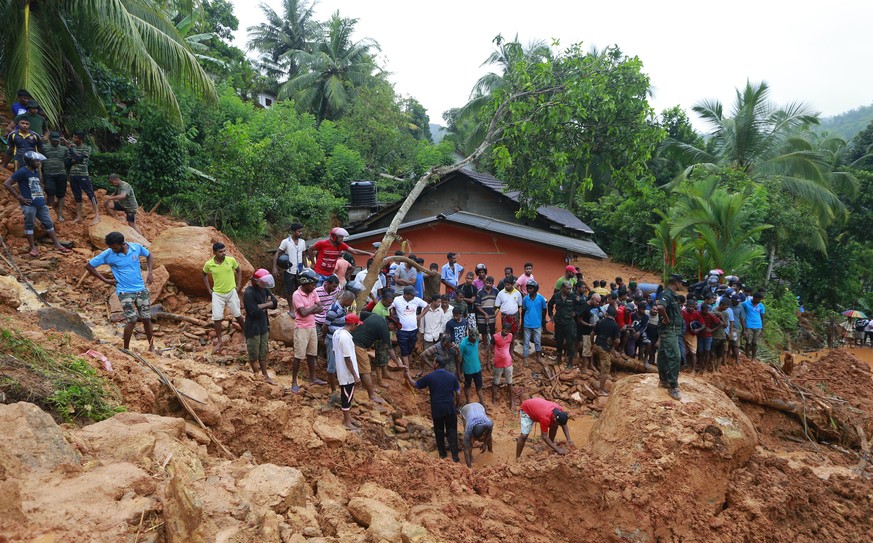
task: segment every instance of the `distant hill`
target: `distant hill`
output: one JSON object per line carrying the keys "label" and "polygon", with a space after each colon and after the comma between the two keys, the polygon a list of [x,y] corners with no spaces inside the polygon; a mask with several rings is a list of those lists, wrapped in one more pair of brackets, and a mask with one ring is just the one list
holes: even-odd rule
{"label": "distant hill", "polygon": [[440,142],[443,139],[447,132],[446,128],[438,124],[430,123],[429,126],[433,141],[436,144]]}
{"label": "distant hill", "polygon": [[856,108],[841,114],[830,117],[823,117],[818,131],[827,131],[830,135],[839,137],[847,141],[849,141],[859,132],[866,128],[873,118],[873,104]]}

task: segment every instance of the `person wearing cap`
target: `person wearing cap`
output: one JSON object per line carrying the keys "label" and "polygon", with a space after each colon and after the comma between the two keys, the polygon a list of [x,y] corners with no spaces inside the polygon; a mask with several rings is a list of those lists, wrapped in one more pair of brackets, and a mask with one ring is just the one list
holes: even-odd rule
{"label": "person wearing cap", "polygon": [[397,355],[391,345],[390,332],[399,330],[400,324],[395,316],[384,317],[372,313],[362,319],[363,323],[353,332],[353,337],[356,348],[356,356],[362,383],[367,390],[369,399],[376,403],[384,403],[383,399],[376,394],[371,375],[372,370],[371,361],[368,351],[379,341],[388,346],[388,356],[400,367],[407,367]]}
{"label": "person wearing cap", "polygon": [[314,262],[313,267],[313,271],[320,276],[319,285],[329,276],[334,274],[335,266],[338,259],[341,258],[342,253],[346,251],[352,254],[373,257],[373,253],[353,248],[346,244],[343,240],[349,235],[346,230],[340,227],[335,227],[330,232],[328,239],[321,240],[313,244],[309,249],[309,259]]}
{"label": "person wearing cap", "polygon": [[332,349],[334,358],[337,362],[336,367],[336,378],[339,384],[340,392],[340,403],[343,416],[343,426],[346,430],[355,431],[359,429],[352,418],[350,410],[356,386],[361,382],[355,348],[352,334],[362,322],[358,316],[352,313],[344,316],[344,326],[333,333]]}
{"label": "person wearing cap", "polygon": [[[42,153],[44,149],[43,143],[41,135],[32,130],[29,120],[23,119],[17,123],[17,127],[9,134],[7,146],[3,161],[3,166],[13,171],[23,168],[25,166],[24,159],[25,154],[32,151]],[[15,164],[9,165],[14,158]]]}
{"label": "person wearing cap", "polygon": [[560,455],[566,455],[567,449],[558,445],[555,441],[557,429],[560,425],[566,439],[567,447],[574,445],[569,433],[567,423],[570,415],[557,404],[542,398],[528,398],[521,403],[519,414],[521,428],[516,447],[516,459],[520,458],[528,437],[535,423],[540,424],[542,440],[553,450]]}
{"label": "person wearing cap", "polygon": [[548,321],[546,316],[548,304],[544,296],[538,293],[539,284],[533,279],[529,279],[524,283],[527,294],[522,300],[521,311],[521,320],[524,328],[523,335],[523,364],[526,364],[531,341],[533,342],[535,355],[538,361],[542,362],[542,332],[544,324]]}
{"label": "person wearing cap", "polygon": [[[228,256],[226,246],[220,242],[215,242],[212,247],[214,256],[203,265],[202,276],[207,289],[211,296],[212,306],[212,318],[216,334],[216,340],[213,352],[219,352],[223,346],[222,335],[222,326],[226,308],[230,311],[231,315],[237,322],[242,329],[245,325],[241,312],[241,307],[239,293],[243,287],[240,267],[235,258]],[[211,274],[213,285],[210,286],[209,279]]]}
{"label": "person wearing cap", "polygon": [[556,346],[556,364],[560,365],[566,353],[566,368],[572,368],[576,352],[577,319],[582,312],[584,301],[572,291],[573,282],[569,281],[560,282],[560,291],[554,294],[548,302],[548,319],[554,323],[554,327]]}
{"label": "person wearing cap", "polygon": [[[417,345],[419,329],[418,324],[419,320],[429,312],[430,306],[423,300],[417,297],[414,287],[408,286],[403,288],[403,296],[394,298],[390,310],[399,321],[402,327],[396,333],[403,366],[409,366],[409,357]],[[422,314],[417,314],[420,309]]]}
{"label": "person wearing cap", "polygon": [[482,401],[465,404],[460,410],[464,422],[463,446],[465,462],[468,467],[472,467],[472,446],[474,441],[481,442],[481,452],[493,452],[493,443],[492,438],[493,422],[487,415]]}
{"label": "person wearing cap", "polygon": [[128,183],[120,179],[118,174],[112,173],[108,175],[108,181],[115,189],[113,193],[105,197],[104,204],[107,215],[113,216],[115,212],[120,211],[124,213],[128,225],[141,235],[144,235],[136,223],[136,216],[138,208],[138,204],[133,187]]}
{"label": "person wearing cap", "polygon": [[561,292],[564,283],[569,283],[571,291],[574,288],[577,281],[576,276],[576,268],[570,265],[566,265],[564,275],[562,276],[556,281],[553,293],[557,294]]}
{"label": "person wearing cap", "polygon": [[684,278],[677,274],[672,274],[669,279],[668,286],[659,292],[655,302],[654,310],[658,313],[659,324],[658,329],[660,344],[657,359],[657,364],[659,375],[659,386],[667,388],[671,397],[676,400],[681,400],[678,381],[680,365],[679,336],[681,334],[683,318],[677,295],[678,286],[683,283]]}
{"label": "person wearing cap", "polygon": [[27,109],[25,113],[22,113],[13,118],[13,122],[17,124],[22,120],[27,120],[30,124],[30,129],[42,138],[45,134],[45,118],[40,113],[41,110],[39,104],[34,100],[29,100],[26,105]]}
{"label": "person wearing cap", "polygon": [[292,306],[295,314],[294,345],[294,356],[292,364],[292,385],[288,391],[296,395],[300,391],[297,379],[300,367],[305,357],[308,366],[310,383],[314,385],[323,385],[328,383],[316,377],[316,362],[318,346],[316,315],[321,312],[323,308],[315,291],[317,280],[316,274],[309,270],[305,270],[298,279],[299,287],[292,296]]}
{"label": "person wearing cap", "polygon": [[283,273],[282,277],[285,296],[290,312],[293,304],[291,297],[298,286],[297,279],[300,272],[309,265],[308,254],[305,241],[302,237],[303,233],[303,227],[302,223],[294,222],[289,227],[289,236],[283,239],[274,254],[273,263],[273,275],[278,277],[278,262],[281,255],[287,256],[289,266]]}
{"label": "person wearing cap", "polygon": [[67,181],[66,162],[70,155],[68,147],[60,143],[61,137],[59,132],[54,131],[49,134],[49,145],[43,147],[43,153],[46,159],[42,164],[42,171],[47,197],[47,205],[54,208],[59,222],[64,222],[63,213],[63,206],[67,188]]}
{"label": "person wearing cap", "polygon": [[24,220],[24,233],[30,245],[29,256],[37,257],[39,252],[35,242],[35,219],[39,220],[53,243],[56,250],[62,253],[67,253],[71,251],[60,244],[51,219],[40,177],[40,164],[46,157],[34,151],[28,151],[23,158],[23,166],[5,180],[4,187],[19,202]]}
{"label": "person wearing cap", "polygon": [[267,371],[267,358],[269,350],[269,319],[268,310],[278,308],[278,300],[269,290],[275,286],[275,281],[271,274],[265,269],[258,269],[253,275],[248,286],[243,295],[243,303],[246,314],[243,330],[246,340],[247,352],[252,371],[257,375],[259,366],[265,381],[270,384],[276,384]]}
{"label": "person wearing cap", "polygon": [[477,327],[479,334],[482,338],[485,349],[486,357],[486,367],[490,370],[492,366],[493,353],[492,352],[492,342],[493,336],[496,332],[496,320],[495,305],[497,291],[494,287],[494,278],[490,276],[486,276],[484,286],[477,292],[475,308],[477,313],[476,318]]}
{"label": "person wearing cap", "polygon": [[475,279],[473,280],[473,284],[477,290],[477,292],[483,288],[484,288],[487,275],[487,269],[486,264],[480,263],[475,266]]}
{"label": "person wearing cap", "polygon": [[[150,292],[146,285],[153,283],[153,258],[149,250],[140,244],[125,241],[123,234],[116,232],[111,232],[105,236],[105,242],[108,248],[86,263],[86,271],[108,285],[115,285],[118,298],[122,306],[126,324],[123,333],[123,347],[128,349],[136,322],[141,319],[149,345],[148,351],[155,352],[151,317]],[[100,273],[96,268],[102,265],[109,265],[113,278],[109,279]],[[147,274],[145,281],[143,281],[140,265],[140,257],[146,258]]]}
{"label": "person wearing cap", "polygon": [[84,192],[92,206],[94,217],[91,224],[96,224],[100,221],[98,204],[89,173],[89,164],[91,148],[84,143],[85,133],[77,130],[73,135],[72,145],[69,146],[71,164],[69,172],[70,187],[76,204],[76,217],[73,222],[79,222],[83,219],[82,208],[83,200],[82,196]]}
{"label": "person wearing cap", "polygon": [[[440,459],[447,458],[446,440],[454,462],[460,462],[457,438],[457,424],[458,420],[455,402],[460,403],[460,382],[455,374],[447,370],[446,365],[453,355],[446,354],[441,356],[434,356],[433,371],[416,380],[412,380],[408,368],[404,368],[404,376],[409,384],[418,389],[429,389],[430,393],[431,412],[436,443]],[[449,340],[443,339],[434,349],[444,346],[446,353],[453,351],[457,354],[457,347]]]}

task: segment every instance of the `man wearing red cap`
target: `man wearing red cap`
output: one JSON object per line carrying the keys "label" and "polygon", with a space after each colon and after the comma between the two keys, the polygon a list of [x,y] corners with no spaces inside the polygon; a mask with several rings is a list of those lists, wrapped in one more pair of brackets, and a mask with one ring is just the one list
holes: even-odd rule
{"label": "man wearing red cap", "polygon": [[356,386],[360,381],[355,345],[353,339],[352,334],[362,322],[356,314],[351,313],[345,316],[345,326],[341,329],[334,332],[332,345],[336,362],[336,374],[340,389],[341,409],[343,413],[343,426],[348,430],[354,431],[358,429],[351,416],[350,409]]}
{"label": "man wearing red cap", "polygon": [[576,275],[577,271],[575,267],[570,265],[565,266],[565,271],[564,275],[557,280],[555,285],[554,292],[556,294],[560,292],[564,283],[569,283],[571,292],[572,291],[577,281]]}
{"label": "man wearing red cap", "polygon": [[569,416],[558,404],[541,398],[530,398],[522,402],[519,411],[521,426],[520,434],[517,439],[516,454],[516,460],[520,457],[528,437],[535,423],[539,423],[541,429],[543,442],[560,455],[566,454],[568,449],[558,446],[555,442],[557,428],[560,426],[565,436],[567,446],[575,445],[570,438],[567,423]]}
{"label": "man wearing red cap", "polygon": [[249,361],[253,372],[257,374],[259,364],[262,375],[268,384],[276,384],[268,375],[267,368],[267,363],[269,336],[269,324],[268,309],[276,309],[278,305],[278,299],[268,290],[275,286],[275,281],[271,274],[265,269],[258,269],[251,278],[251,284],[244,293],[243,300],[246,313],[244,325],[244,331]]}
{"label": "man wearing red cap", "polygon": [[313,270],[321,277],[316,286],[321,285],[327,277],[334,274],[337,260],[341,257],[342,253],[347,251],[352,254],[361,255],[372,257],[373,253],[352,248],[343,241],[345,237],[349,235],[347,231],[340,227],[335,227],[331,231],[328,239],[319,241],[312,245],[309,250],[309,256],[310,260],[314,261]]}

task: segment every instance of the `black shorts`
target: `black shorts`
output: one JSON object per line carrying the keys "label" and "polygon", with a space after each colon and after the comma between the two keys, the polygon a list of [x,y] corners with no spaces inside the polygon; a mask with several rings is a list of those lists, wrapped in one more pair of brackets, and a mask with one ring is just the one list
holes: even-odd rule
{"label": "black shorts", "polygon": [[283,282],[284,290],[286,298],[290,298],[293,293],[297,290],[298,286],[298,280],[297,274],[292,274],[287,271],[283,272]]}
{"label": "black shorts", "polygon": [[477,328],[480,335],[484,344],[490,345],[492,341],[493,336],[496,332],[496,323],[477,323]]}
{"label": "black shorts", "polygon": [[350,409],[355,390],[355,383],[340,386],[341,411],[349,411]]}
{"label": "black shorts", "polygon": [[45,186],[46,194],[49,196],[54,196],[60,198],[65,197],[67,190],[67,175],[65,174],[44,174]]}
{"label": "black shorts", "polygon": [[75,202],[80,203],[82,202],[82,196],[83,190],[89,201],[96,202],[96,198],[91,180],[89,176],[74,175],[70,175],[70,187],[73,193]]}
{"label": "black shorts", "polygon": [[120,205],[122,204],[115,200],[113,208],[117,211],[121,211],[125,212],[127,222],[131,223],[135,222],[136,216],[136,211],[130,211]]}
{"label": "black shorts", "polygon": [[657,342],[659,338],[659,334],[657,326],[648,326],[646,329],[646,335],[651,342],[653,344]]}
{"label": "black shorts", "polygon": [[473,374],[464,374],[464,388],[470,388],[471,384],[475,384],[476,389],[479,390],[483,387],[482,372],[480,371]]}

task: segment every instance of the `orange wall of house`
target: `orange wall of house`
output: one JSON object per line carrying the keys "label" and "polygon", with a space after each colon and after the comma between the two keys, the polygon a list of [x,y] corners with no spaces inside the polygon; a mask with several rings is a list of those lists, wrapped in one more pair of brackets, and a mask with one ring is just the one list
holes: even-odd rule
{"label": "orange wall of house", "polygon": [[[511,266],[516,276],[522,274],[524,262],[532,262],[534,266],[533,275],[542,286],[539,292],[547,298],[551,296],[556,281],[563,274],[566,264],[567,252],[508,237],[445,223],[437,223],[432,225],[403,230],[400,234],[412,244],[405,252],[411,252],[424,259],[426,268],[433,262],[441,266],[446,263],[446,252],[458,252],[458,262],[468,271],[474,271],[477,263],[485,263],[489,272],[498,282],[503,276],[503,267]],[[381,235],[349,243],[355,248],[373,252],[372,242],[381,240]],[[583,257],[570,262],[585,272],[585,263],[592,261]],[[392,245],[389,255],[400,249],[400,241]],[[363,261],[357,264],[361,266],[367,262]]]}

